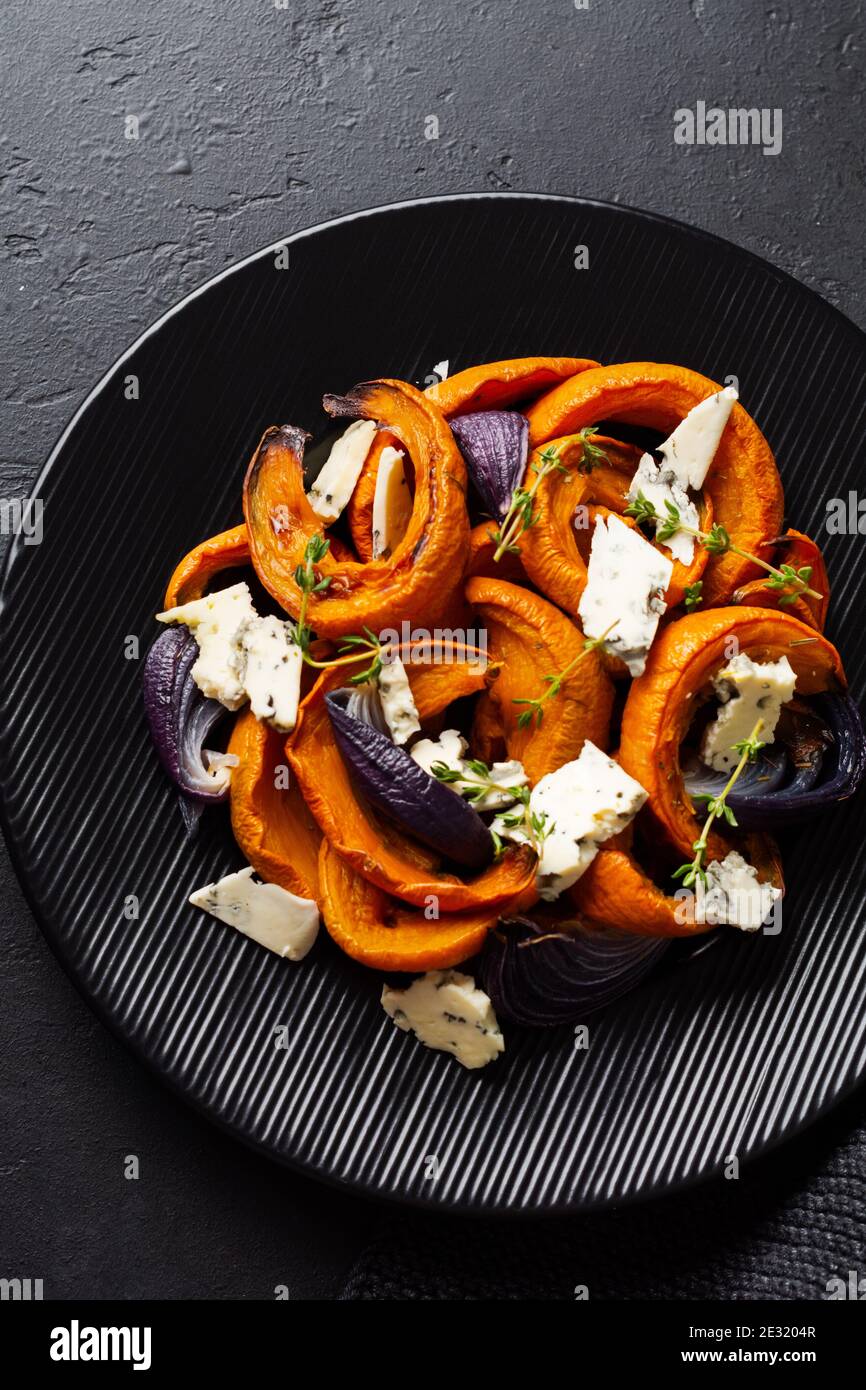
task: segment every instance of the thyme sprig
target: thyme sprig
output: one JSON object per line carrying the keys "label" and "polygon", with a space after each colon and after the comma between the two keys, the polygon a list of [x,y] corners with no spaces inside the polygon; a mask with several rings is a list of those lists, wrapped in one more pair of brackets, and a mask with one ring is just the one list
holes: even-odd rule
{"label": "thyme sprig", "polygon": [[[499,825],[504,829],[523,829],[531,846],[540,857],[544,840],[549,836],[555,827],[546,814],[533,811],[530,806],[530,792],[527,787],[515,789],[519,805],[497,817]],[[491,827],[495,857],[499,859],[504,851],[505,845],[502,837],[497,830]]]}
{"label": "thyme sprig", "polygon": [[349,684],[359,685],[376,679],[382,670],[384,648],[374,632],[365,626],[360,634],[349,634],[342,638],[338,657],[328,661],[320,661],[313,658],[309,650],[313,634],[307,619],[310,596],[323,592],[331,585],[330,576],[319,578],[315,568],[329,551],[330,540],[316,533],[307,542],[302,563],[295,568],[294,579],[301,591],[299,611],[295,627],[295,641],[301,650],[304,662],[315,669],[323,670],[344,665],[351,665],[363,660],[369,662],[364,670],[349,677]]}
{"label": "thyme sprig", "polygon": [[[540,854],[542,844],[554,827],[544,813],[532,812],[530,805],[530,791],[528,787],[515,787],[496,782],[489,767],[481,760],[467,759],[462,768],[455,769],[442,762],[434,762],[429,770],[436,779],[447,784],[462,783],[458,791],[467,801],[478,803],[490,792],[504,793],[518,804],[511,809],[498,814],[497,822],[504,829],[522,828],[535,851]],[[500,858],[505,847],[502,836],[491,827],[495,856]]]}
{"label": "thyme sprig", "polygon": [[748,763],[755,760],[761,748],[766,745],[757,737],[764,726],[763,718],[757,720],[749,736],[731,745],[741,756],[722,792],[716,797],[709,794],[696,794],[691,800],[706,803],[707,817],[700,836],[693,843],[694,859],[682,865],[671,875],[675,879],[681,879],[685,887],[691,887],[699,879],[705,887],[707,880],[705,861],[709,833],[714,822],[718,819],[722,819],[733,828],[739,824],[732,809],[727,803],[727,798]]}
{"label": "thyme sprig", "polygon": [[686,586],[684,590],[684,605],[687,613],[692,613],[702,603],[702,593],[703,581],[699,580],[692,584]]}
{"label": "thyme sprig", "polygon": [[797,569],[787,563],[777,567],[733,543],[727,529],[718,522],[707,532],[690,526],[682,522],[678,508],[670,501],[666,500],[664,514],[658,511],[640,490],[636,498],[626,509],[626,514],[635,518],[639,524],[651,521],[659,523],[656,533],[658,541],[667,541],[678,533],[692,535],[712,556],[731,552],[757,565],[772,577],[764,583],[766,587],[780,592],[779,605],[792,604],[798,596],[805,595],[820,601],[824,596],[808,586],[812,575],[812,566],[803,566]]}
{"label": "thyme sprig", "polygon": [[[541,483],[554,470],[569,479],[570,470],[562,461],[558,449],[551,444],[538,453],[536,461],[530,463],[530,469],[534,476],[528,487],[518,487],[514,489],[508,509],[499,528],[488,533],[495,544],[494,561],[498,563],[505,553],[519,553],[518,538],[536,523],[538,516],[535,506],[535,499]],[[579,473],[588,474],[600,463],[608,458],[604,450],[591,440],[597,426],[586,426],[579,431],[581,447],[580,457],[576,466]]]}
{"label": "thyme sprig", "polygon": [[565,680],[573,671],[591,652],[604,647],[608,636],[619,620],[612,622],[599,637],[585,639],[582,650],[558,673],[545,675],[543,679],[548,685],[548,689],[539,697],[513,697],[512,703],[528,706],[518,715],[517,724],[519,729],[527,728],[535,719],[537,728],[543,723],[545,702],[559,694]]}

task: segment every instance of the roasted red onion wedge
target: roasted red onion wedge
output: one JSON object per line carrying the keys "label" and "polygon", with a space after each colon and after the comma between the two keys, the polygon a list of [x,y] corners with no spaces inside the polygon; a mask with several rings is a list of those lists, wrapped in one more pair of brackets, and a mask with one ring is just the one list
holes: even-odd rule
{"label": "roasted red onion wedge", "polygon": [[[226,800],[229,791],[230,773],[222,759],[210,771],[204,760],[204,745],[214,726],[228,713],[220,702],[203,696],[192,678],[191,671],[198,654],[198,645],[187,627],[178,624],[163,631],[151,647],[145,660],[143,679],[145,710],[154,746],[164,769],[184,797],[206,804]],[[189,829],[197,818],[182,804],[185,820]]]}
{"label": "roasted red onion wedge", "polygon": [[[761,754],[755,763],[747,767],[726,799],[742,829],[778,829],[813,818],[854,794],[866,774],[866,739],[859,710],[851,695],[821,695],[811,697],[807,707],[786,709],[777,729],[775,745]],[[727,780],[727,774],[717,774],[695,758],[684,764],[684,783],[690,795],[719,795]]]}
{"label": "roasted red onion wedge", "polygon": [[483,411],[458,417],[450,422],[451,429],[466,463],[469,474],[485,506],[493,518],[502,520],[508,510],[514,489],[521,483],[526,468],[529,430],[527,418],[515,411]]}
{"label": "roasted red onion wedge", "polygon": [[498,1019],[529,1027],[547,1027],[578,1022],[627,993],[656,965],[669,948],[670,940],[634,935],[608,927],[585,927],[576,921],[554,928],[526,917],[505,918],[488,937],[476,966],[476,978],[492,1000]]}
{"label": "roasted red onion wedge", "polygon": [[437,781],[386,735],[369,723],[349,712],[356,690],[344,688],[327,694],[325,698],[336,741],[342,756],[361,793],[373,807],[394,821],[403,829],[456,863],[478,871],[489,864],[493,855],[493,841],[488,829],[476,811],[449,787]]}

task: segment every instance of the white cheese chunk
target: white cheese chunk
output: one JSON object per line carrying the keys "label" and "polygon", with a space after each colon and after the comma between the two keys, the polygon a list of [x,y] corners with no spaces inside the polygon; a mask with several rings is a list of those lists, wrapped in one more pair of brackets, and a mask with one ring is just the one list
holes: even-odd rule
{"label": "white cheese chunk", "polygon": [[240,629],[237,658],[238,670],[253,713],[259,720],[266,720],[283,733],[294,729],[297,717],[303,662],[302,651],[295,641],[293,624],[267,615],[249,621]]}
{"label": "white cheese chunk", "polygon": [[731,771],[741,758],[734,745],[750,736],[758,719],[763,719],[763,727],[757,736],[762,743],[772,744],[783,705],[792,699],[796,683],[796,675],[785,655],[775,662],[756,663],[742,652],[714,677],[714,688],[721,703],[714,720],[706,728],[701,745],[701,758],[716,771]]}
{"label": "white cheese chunk", "polygon": [[388,557],[405,535],[413,509],[413,503],[406,475],[403,452],[387,445],[381,452],[377,471],[372,513],[372,558]]}
{"label": "white cheese chunk", "polygon": [[352,423],[334,444],[314,483],[307,494],[308,501],[315,512],[328,525],[338,518],[350,500],[377,429],[375,421],[359,420]]}
{"label": "white cheese chunk", "polygon": [[727,387],[706,398],[691,410],[659,449],[682,487],[697,491],[702,488],[738,394],[734,387]]}
{"label": "white cheese chunk", "polygon": [[638,532],[613,515],[608,518],[597,517],[588,567],[588,579],[578,609],[586,637],[599,637],[616,621],[606,640],[607,649],[622,660],[635,678],[643,673],[648,652],[656,633],[659,619],[666,609],[664,597],[673,572],[673,564]]}
{"label": "white cheese chunk", "polygon": [[418,1040],[428,1048],[449,1052],[467,1069],[478,1069],[498,1057],[504,1050],[504,1040],[489,997],[475,986],[474,978],[453,970],[429,972],[416,980],[405,990],[383,987],[381,999],[382,1006],[398,1027],[405,1031],[412,1031]]}
{"label": "white cheese chunk", "polygon": [[[656,533],[668,517],[667,504],[671,504],[678,512],[683,525],[697,529],[699,524],[699,515],[697,509],[677,479],[672,469],[664,465],[657,465],[650,454],[643,454],[629,488],[628,497],[633,502],[640,492],[652,506],[660,519],[655,522]],[[661,542],[670,552],[674,559],[689,566],[693,560],[695,538],[687,533],[680,531]]]}
{"label": "white cheese chunk", "polygon": [[229,709],[238,709],[247,697],[238,669],[239,633],[245,624],[256,617],[247,583],[240,583],[157,614],[157,620],[165,624],[184,623],[194,635],[199,648],[199,654],[191,672],[194,682],[206,697],[217,699]]}
{"label": "white cheese chunk", "polygon": [[775,903],[781,896],[781,890],[768,883],[759,883],[756,869],[737,852],[730,852],[723,861],[713,861],[706,867],[707,881],[706,886],[698,879],[695,906],[696,920],[702,924],[735,926],[746,931],[757,931],[769,916]]}
{"label": "white cheese chunk", "polygon": [[253,867],[247,867],[191,894],[189,902],[279,955],[297,962],[308,954],[316,939],[319,922],[319,912],[315,902],[298,896],[277,885],[253,880]]}
{"label": "white cheese chunk", "polygon": [[420,731],[421,726],[405,667],[399,657],[394,656],[384,663],[378,678],[378,684],[382,710],[391,738],[395,744],[402,745],[415,733]]}
{"label": "white cheese chunk", "polygon": [[[598,845],[622,831],[647,800],[647,791],[612,759],[587,740],[577,758],[541,778],[530,794],[529,811],[542,820],[542,835],[536,887],[545,900],[554,900],[582,875],[597,853]],[[529,838],[523,826],[509,827],[507,818],[494,820],[492,828],[504,838],[526,843]]]}
{"label": "white cheese chunk", "polygon": [[[410,751],[412,758],[431,775],[433,764],[441,763],[456,772],[466,774],[462,779],[446,785],[462,796],[466,789],[477,787],[479,778],[471,772],[464,756],[469,745],[457,730],[444,730],[438,740],[423,739],[414,744]],[[524,787],[528,781],[526,772],[518,759],[491,764],[490,779],[496,786],[471,799],[472,806],[480,812],[499,810],[512,805],[517,798],[506,789]]]}

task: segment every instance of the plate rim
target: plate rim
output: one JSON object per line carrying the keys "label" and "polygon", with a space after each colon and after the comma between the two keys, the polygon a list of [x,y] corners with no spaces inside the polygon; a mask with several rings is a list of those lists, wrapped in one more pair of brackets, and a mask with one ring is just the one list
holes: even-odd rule
{"label": "plate rim", "polygon": [[[37,907],[9,820],[4,760],[0,762],[0,827],[13,869],[33,920],[67,978],[96,1017],[157,1081],[201,1117],[253,1153],[297,1175],[353,1197],[373,1201],[390,1210],[404,1209],[489,1220],[536,1220],[623,1208],[665,1199],[719,1179],[724,1161],[692,1175],[617,1197],[588,1198],[529,1206],[441,1200],[408,1193],[388,1192],[361,1179],[346,1179],[288,1154],[279,1153],[232,1124],[157,1065],[137,1039],[125,1033],[108,1009],[90,990]],[[397,200],[358,209],[298,228],[221,268],[170,306],[110,364],[73,412],[37,473],[28,497],[34,499],[89,406],[100,396],[120,368],[148,340],[191,303],[234,274],[281,249],[328,230],[404,209],[474,202],[537,202],[603,210],[690,236],[757,264],[764,273],[811,299],[866,351],[866,331],[816,290],[753,251],[721,235],[671,216],[623,203],[579,195],[520,190],[471,190]],[[866,1062],[861,1071],[816,1110],[750,1151],[747,1161],[750,1168],[827,1117],[866,1082]],[[13,570],[23,554],[23,541],[17,534],[10,539],[0,572],[0,623],[12,610],[8,591]]]}

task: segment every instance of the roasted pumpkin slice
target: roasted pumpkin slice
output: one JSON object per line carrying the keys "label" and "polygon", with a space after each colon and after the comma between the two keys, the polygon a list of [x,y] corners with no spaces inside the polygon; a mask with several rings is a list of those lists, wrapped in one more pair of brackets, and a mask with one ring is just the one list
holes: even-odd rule
{"label": "roasted pumpkin slice", "polygon": [[[487,626],[489,660],[500,668],[489,694],[498,707],[509,758],[520,759],[532,784],[579,754],[586,738],[601,748],[607,748],[614,689],[595,652],[584,653],[584,639],[573,622],[541,596],[498,579],[474,578],[467,583],[467,597]],[[560,692],[545,702],[545,713],[540,723],[535,717],[520,728],[519,715],[531,707],[518,701],[540,698],[551,688],[545,677],[560,673],[580,655],[582,659],[562,681]]]}
{"label": "roasted pumpkin slice", "polygon": [[[359,558],[366,563],[374,559],[373,531],[374,527],[374,512],[379,462],[385,448],[400,448],[399,439],[381,429],[373,441],[346,510],[353,544]],[[407,461],[405,467],[411,468]]]}
{"label": "roasted pumpkin slice", "polygon": [[[535,447],[604,419],[647,426],[669,434],[695,405],[720,389],[716,382],[678,365],[636,362],[602,367],[583,372],[551,390],[527,408],[531,444]],[[712,499],[715,521],[725,528],[736,546],[758,556],[761,544],[778,533],[783,514],[783,490],[771,449],[757,425],[740,405],[735,403],[707,479],[706,490]],[[710,559],[704,576],[703,599],[708,606],[729,603],[735,590],[759,574],[754,562],[730,552]]]}
{"label": "roasted pumpkin slice", "polygon": [[[575,907],[588,921],[615,927],[634,934],[663,937],[689,937],[713,930],[714,923],[696,921],[694,891],[681,890],[679,897],[675,896],[676,885],[672,882],[669,896],[646,874],[631,851],[604,846],[567,894]],[[768,882],[780,889],[784,888],[778,852],[770,836],[748,835],[744,849],[747,860],[757,870],[759,882]]]}
{"label": "roasted pumpkin slice", "polygon": [[822,631],[825,627],[830,595],[829,579],[821,550],[815,542],[803,533],[790,529],[784,535],[766,543],[761,558],[769,558],[768,550],[771,545],[777,548],[772,562],[778,567],[789,565],[798,570],[805,566],[812,570],[808,585],[822,596],[820,600],[805,594],[787,602],[779,603],[785,596],[785,590],[767,588],[766,579],[753,580],[737,590],[733,597],[733,603],[764,607],[781,608]]}
{"label": "roasted pumpkin slice", "polygon": [[[388,558],[362,563],[341,561],[327,553],[316,569],[328,586],[311,597],[306,619],[318,636],[335,637],[368,627],[376,631],[422,615],[430,625],[461,584],[468,556],[469,530],[465,499],[467,470],[442,413],[410,384],[390,380],[367,383],[356,388],[346,397],[325,397],[331,414],[376,419],[406,448],[414,466],[415,490],[412,517],[403,540]],[[306,499],[302,463],[305,434],[291,426],[268,429],[249,467],[244,488],[244,505],[252,561],[264,586],[293,617],[299,612],[300,591],[294,577],[310,537],[321,532],[321,522]]]}
{"label": "roasted pumpkin slice", "polygon": [[319,900],[318,855],[322,834],[306,805],[295,779],[280,775],[288,772],[282,736],[266,724],[255,718],[247,707],[237,717],[227,750],[240,759],[232,774],[230,798],[232,826],[235,839],[248,861],[262,878],[300,896]]}
{"label": "roasted pumpkin slice", "polygon": [[181,560],[170,578],[163,605],[167,609],[189,602],[202,596],[214,575],[226,569],[244,566],[251,562],[245,523],[211,537],[198,545]]}
{"label": "roasted pumpkin slice", "polygon": [[497,562],[493,559],[497,546],[492,537],[494,523],[490,520],[477,524],[470,532],[470,542],[469,559],[466,572],[468,577],[482,576],[492,578],[500,578],[516,584],[526,584],[528,580],[519,554],[512,552],[505,552]]}
{"label": "roasted pumpkin slice", "polygon": [[499,361],[471,367],[427,388],[426,394],[448,418],[472,412],[507,408],[530,399],[581,372],[598,364],[589,359],[529,357]]}
{"label": "roasted pumpkin slice", "polygon": [[349,956],[367,966],[386,972],[423,972],[457,965],[479,952],[489,929],[495,926],[501,915],[522,911],[534,901],[533,894],[518,894],[498,907],[485,907],[445,914],[437,919],[426,916],[424,909],[408,907],[356,872],[326,838],[320,851],[321,910],[325,926],[336,944]]}
{"label": "roasted pumpkin slice", "polygon": [[[438,872],[430,853],[395,827],[378,821],[356,792],[336,742],[325,702],[325,695],[343,683],[346,672],[332,669],[324,673],[301,707],[299,721],[286,746],[286,758],[310,811],[331,843],[356,872],[391,895],[425,908],[435,899],[442,913],[495,908],[534,884],[534,854],[508,850],[501,860],[470,881]],[[484,688],[485,676],[478,666],[459,662],[406,667],[421,722],[429,720],[454,700]]]}
{"label": "roasted pumpkin slice", "polygon": [[[732,656],[742,652],[758,662],[771,662],[786,656],[797,676],[797,695],[843,690],[846,684],[841,659],[832,644],[810,627],[785,612],[768,609],[732,606],[694,613],[668,625],[658,635],[650,651],[645,672],[631,685],[623,713],[620,750],[620,764],[649,792],[649,801],[640,815],[652,818],[667,840],[688,860],[699,826],[680,771],[680,746],[690,725],[702,693],[709,688],[713,677]],[[709,860],[723,858],[728,848],[720,836],[711,833],[708,851]]]}

